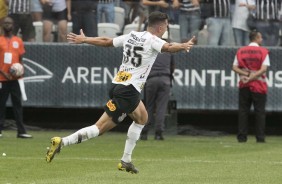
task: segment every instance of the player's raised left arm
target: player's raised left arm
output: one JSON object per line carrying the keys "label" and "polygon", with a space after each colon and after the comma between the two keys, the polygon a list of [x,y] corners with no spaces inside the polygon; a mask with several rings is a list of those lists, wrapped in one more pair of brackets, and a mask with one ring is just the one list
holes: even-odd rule
{"label": "player's raised left arm", "polygon": [[73,33],[69,33],[67,36],[67,40],[68,40],[72,43],[78,44],[85,43],[98,46],[108,47],[112,47],[113,45],[113,40],[112,38],[104,37],[86,37],[81,29],[80,34],[80,35],[78,35]]}
{"label": "player's raised left arm", "polygon": [[161,51],[164,52],[168,52],[172,53],[181,51],[183,50],[189,52],[190,48],[191,49],[195,42],[195,36],[193,36],[188,42],[182,43],[165,43],[163,46]]}

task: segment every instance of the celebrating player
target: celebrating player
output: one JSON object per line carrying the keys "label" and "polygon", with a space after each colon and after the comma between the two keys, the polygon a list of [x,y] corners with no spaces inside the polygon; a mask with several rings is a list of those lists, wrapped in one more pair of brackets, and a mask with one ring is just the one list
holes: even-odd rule
{"label": "celebrating player", "polygon": [[127,138],[125,144],[124,153],[118,166],[118,170],[126,171],[132,173],[138,173],[138,169],[131,163],[131,155],[142,130],[144,126],[147,122],[148,116],[147,112],[143,103],[140,99],[140,94],[142,90],[153,64],[159,52],[171,52],[186,51],[188,52],[193,45],[195,37],[185,43],[168,43],[160,38],[167,31],[168,23],[168,15],[160,12],[154,12],[150,14],[147,31],[139,32],[133,31],[126,35],[123,35],[115,38],[99,37],[86,37],[81,29],[80,36],[73,33],[67,34],[67,39],[72,43],[79,44],[84,43],[106,47],[123,47],[123,59],[118,72],[115,76],[112,82],[113,84],[109,93],[110,99],[104,107],[105,111],[97,122],[91,126],[83,128],[72,134],[66,137],[53,137],[51,140],[51,146],[46,155],[46,161],[51,162],[55,155],[55,154],[60,152],[62,146],[66,146],[79,143],[98,136],[108,131],[118,125],[127,115],[134,121],[128,129]]}

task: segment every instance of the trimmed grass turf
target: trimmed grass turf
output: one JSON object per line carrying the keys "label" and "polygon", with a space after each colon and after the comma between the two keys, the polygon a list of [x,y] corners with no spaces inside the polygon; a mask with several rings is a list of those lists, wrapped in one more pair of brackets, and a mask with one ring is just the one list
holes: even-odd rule
{"label": "trimmed grass turf", "polygon": [[[115,133],[111,132],[99,137],[80,144],[62,148],[61,154],[57,155],[51,163],[46,163],[45,158],[46,148],[49,144],[50,138],[54,136],[67,136],[72,131],[40,131],[28,132],[34,135],[34,139],[16,139],[16,131],[4,131],[3,136],[0,140],[0,184],[89,184],[95,183],[100,184],[125,184],[129,183],[138,184],[184,184],[188,183],[199,184],[270,184],[280,184],[282,180],[282,137],[272,136],[267,138],[267,143],[258,145],[252,135],[247,143],[237,143],[234,135],[217,137],[167,136],[165,141],[155,141],[152,136],[146,141],[139,141],[133,155],[133,161],[139,170],[139,174],[135,175],[117,170],[117,165],[122,155],[126,137],[126,133]],[[7,156],[2,156],[3,151]]]}

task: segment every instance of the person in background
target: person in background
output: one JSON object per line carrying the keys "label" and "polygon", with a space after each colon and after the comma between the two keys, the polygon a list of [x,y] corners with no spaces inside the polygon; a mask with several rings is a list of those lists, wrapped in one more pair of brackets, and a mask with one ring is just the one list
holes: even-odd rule
{"label": "person in background", "polygon": [[[280,30],[282,30],[282,2],[278,8],[278,18],[280,26]],[[280,46],[282,46],[282,35],[280,35],[280,40],[279,38],[280,42]]]}
{"label": "person in background", "polygon": [[180,10],[179,16],[180,30],[180,34],[181,40],[182,42],[186,42],[188,39],[189,38],[195,35],[197,37],[198,37],[198,33],[200,29],[201,24],[202,24],[200,8],[200,0],[175,0],[177,4],[177,8],[178,6]]}
{"label": "person in background", "polygon": [[[128,10],[128,12],[125,17],[125,25],[132,24],[138,24],[138,27],[136,31],[141,31],[142,27],[142,24],[144,24],[146,19],[144,7],[141,3],[140,0],[138,1],[125,0],[122,2],[126,3],[123,5],[126,5]],[[122,30],[124,29],[123,27]]]}
{"label": "person in background", "polygon": [[133,121],[128,130],[127,137],[125,144],[124,153],[118,165],[119,170],[137,174],[139,170],[132,164],[132,154],[142,130],[148,119],[148,115],[145,107],[141,99],[141,92],[144,86],[153,64],[159,52],[172,52],[189,51],[194,44],[195,37],[185,43],[168,43],[160,38],[167,31],[168,23],[168,15],[160,12],[154,12],[149,15],[147,31],[138,32],[132,31],[128,34],[114,38],[104,37],[86,37],[81,29],[81,35],[77,35],[73,33],[68,34],[67,38],[71,43],[78,44],[86,43],[97,46],[110,47],[123,47],[123,58],[119,70],[113,79],[112,83],[113,83],[109,93],[109,99],[104,108],[105,111],[97,122],[93,125],[83,128],[68,136],[64,137],[55,137],[51,138],[51,145],[46,155],[46,161],[51,163],[56,153],[59,153],[62,147],[80,143],[103,134],[115,127],[124,120],[124,118],[128,115]]}
{"label": "person in background", "polygon": [[169,18],[169,24],[178,24],[179,20],[178,21],[179,13],[178,8],[176,3],[175,1],[177,0],[142,0],[142,3],[146,8],[147,6],[148,16],[151,12],[158,11],[168,14]]}
{"label": "person in background", "polygon": [[[98,23],[114,23],[115,19],[115,8],[114,10],[115,4],[115,0],[98,0],[97,13]],[[105,15],[105,20],[103,20],[103,15]]]}
{"label": "person in background", "polygon": [[264,46],[278,46],[279,42],[279,30],[280,26],[279,17],[279,6],[280,8],[282,2],[277,0],[266,0],[268,1],[262,0],[256,0],[256,10],[255,8],[256,16],[256,30],[260,32],[264,37],[262,44]]}
{"label": "person in background", "polygon": [[148,7],[148,14],[149,14],[155,11],[159,11],[164,12],[165,10],[165,9],[169,8],[169,0],[142,0],[142,4]]}
{"label": "person in background", "polygon": [[[146,83],[144,91],[145,100],[145,104],[148,114],[148,124],[143,128],[140,139],[143,140],[148,140],[148,133],[151,128],[152,124],[155,124],[155,140],[164,140],[163,133],[165,129],[165,116],[167,109],[168,102],[170,97],[170,91],[172,84],[172,78],[175,67],[175,62],[171,53],[159,53],[148,77]],[[168,41],[168,31],[162,37],[163,40]]]}
{"label": "person in background", "polygon": [[8,5],[7,7],[8,3],[8,0],[1,0],[0,3],[0,35],[4,34],[3,33],[2,25],[3,23],[4,18],[7,16],[8,12]]}
{"label": "person in background", "polygon": [[255,9],[255,0],[236,0],[235,6],[234,15],[232,19],[232,26],[234,35],[235,45],[238,46],[244,46],[248,45],[249,41],[249,36],[250,30],[247,24],[247,20],[249,13],[249,11],[251,11]]}
{"label": "person in background", "polygon": [[23,41],[34,42],[35,40],[35,29],[33,25],[33,22],[30,10],[30,0],[9,0],[9,16],[13,19],[14,23],[14,25],[13,34],[16,35],[18,34],[19,30],[21,30],[22,39]]}
{"label": "person in background", "polygon": [[17,138],[32,138],[32,136],[27,133],[23,123],[23,110],[21,98],[21,92],[18,80],[20,78],[14,76],[10,71],[10,67],[15,63],[22,63],[22,57],[25,52],[24,46],[21,38],[13,35],[13,19],[10,17],[5,17],[3,24],[4,35],[0,37],[0,137],[2,137],[2,131],[4,127],[5,116],[6,108],[6,103],[8,99],[9,95],[11,95],[11,99],[13,107],[15,120],[16,120],[17,130]]}
{"label": "person in background", "polygon": [[31,4],[29,5],[31,5],[30,9],[33,21],[33,22],[37,22],[42,21],[42,17],[43,11],[42,6],[40,0],[31,0]]}
{"label": "person in background", "polygon": [[43,41],[46,42],[52,42],[52,32],[53,24],[57,22],[58,30],[58,42],[66,42],[67,28],[67,24],[68,20],[71,20],[71,0],[41,0],[41,1],[43,8]]}
{"label": "person in background", "polygon": [[213,0],[215,1],[207,0],[202,0],[201,2],[203,10],[202,12],[204,15],[208,33],[208,45],[216,46],[221,45],[229,46],[234,44],[233,31],[232,33],[231,18],[230,9],[231,5],[230,0]]}
{"label": "person in background", "polygon": [[268,67],[270,66],[269,55],[268,56],[269,51],[265,48],[261,47],[262,41],[263,41],[261,33],[253,30],[250,34],[250,44],[239,49],[236,54],[233,65],[233,70],[240,76],[239,87],[239,101],[238,134],[237,136],[238,142],[247,142],[248,126],[248,118],[250,113],[250,109],[253,104],[255,115],[255,127],[256,141],[259,143],[265,143],[265,109],[267,94],[266,72]]}
{"label": "person in background", "polygon": [[72,14],[72,32],[79,35],[80,29],[83,29],[86,35],[94,37],[98,35],[97,30],[97,1],[95,0],[71,0]]}

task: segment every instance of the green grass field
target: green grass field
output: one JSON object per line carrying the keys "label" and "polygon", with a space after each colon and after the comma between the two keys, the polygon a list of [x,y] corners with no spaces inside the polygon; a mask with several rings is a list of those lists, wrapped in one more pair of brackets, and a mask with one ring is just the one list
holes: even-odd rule
{"label": "green grass field", "polygon": [[[111,132],[95,139],[90,140],[81,144],[63,148],[61,153],[55,157],[52,163],[46,163],[45,158],[46,148],[49,144],[50,138],[57,135],[62,136],[68,135],[71,131],[33,131],[34,138],[29,140],[17,139],[15,131],[4,131],[3,136],[0,140],[0,184],[112,184],[189,184],[278,184],[282,183],[282,137],[267,137],[267,143],[263,144],[256,144],[253,136],[249,136],[249,142],[241,144],[237,143],[234,135],[227,136],[213,137],[167,136],[165,141],[154,141],[151,136],[149,141],[139,141],[133,155],[133,161],[139,170],[139,174],[135,175],[117,170],[117,164],[122,156],[126,133],[115,133]],[[1,155],[6,152],[6,156]]]}

